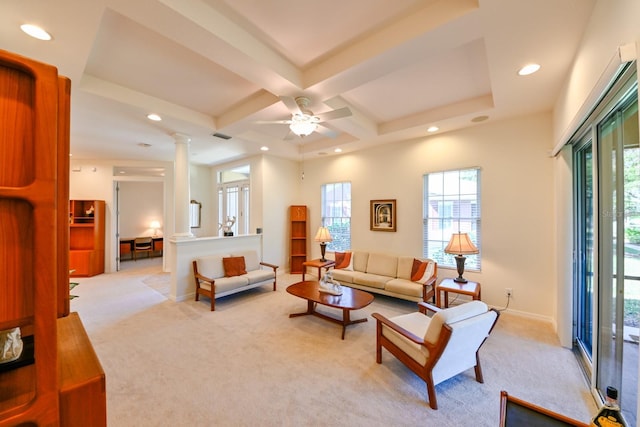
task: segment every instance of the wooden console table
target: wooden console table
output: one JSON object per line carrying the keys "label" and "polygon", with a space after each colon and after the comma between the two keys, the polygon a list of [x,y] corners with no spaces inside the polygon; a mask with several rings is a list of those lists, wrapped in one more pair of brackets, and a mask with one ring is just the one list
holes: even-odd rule
{"label": "wooden console table", "polygon": [[[121,261],[133,259],[132,255],[133,253],[133,247],[135,238],[120,238],[120,259]],[[162,236],[152,237],[153,252],[151,256],[155,257],[159,257],[163,255],[163,243],[164,239]]]}

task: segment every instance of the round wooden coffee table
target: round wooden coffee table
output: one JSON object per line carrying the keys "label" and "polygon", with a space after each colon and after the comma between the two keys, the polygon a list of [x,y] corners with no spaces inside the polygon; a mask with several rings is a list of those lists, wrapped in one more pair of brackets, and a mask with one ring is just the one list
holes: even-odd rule
{"label": "round wooden coffee table", "polygon": [[[356,289],[350,288],[346,286],[342,286],[342,295],[334,295],[319,291],[319,284],[317,280],[315,281],[302,281],[291,285],[285,290],[289,293],[300,298],[307,300],[307,312],[289,314],[289,318],[307,315],[313,315],[342,325],[342,340],[345,336],[346,326],[357,323],[366,322],[367,318],[352,320],[350,318],[350,312],[368,306],[374,299],[372,294]],[[315,311],[316,304],[342,309],[344,317],[340,320]]]}

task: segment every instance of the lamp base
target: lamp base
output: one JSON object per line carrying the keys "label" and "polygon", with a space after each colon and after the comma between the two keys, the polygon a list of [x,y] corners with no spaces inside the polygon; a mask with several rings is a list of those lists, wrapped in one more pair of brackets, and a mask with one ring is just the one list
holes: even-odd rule
{"label": "lamp base", "polygon": [[322,262],[326,262],[327,260],[326,258],[325,260],[326,244],[327,243],[322,242],[320,243],[321,251],[321,257],[320,261]]}
{"label": "lamp base", "polygon": [[456,255],[455,257],[458,275],[458,277],[454,279],[453,278],[454,282],[459,283],[468,283],[467,279],[463,278],[462,276],[464,272],[464,268],[466,257],[465,257],[461,255]]}

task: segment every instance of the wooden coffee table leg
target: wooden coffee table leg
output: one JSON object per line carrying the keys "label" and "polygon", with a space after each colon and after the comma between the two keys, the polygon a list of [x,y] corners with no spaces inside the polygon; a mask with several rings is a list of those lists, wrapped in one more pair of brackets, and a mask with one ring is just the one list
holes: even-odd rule
{"label": "wooden coffee table leg", "polygon": [[342,332],[342,339],[344,340],[347,325],[348,326],[354,324],[366,322],[369,320],[366,318],[359,319],[355,320],[351,320],[350,317],[350,309],[343,309]]}
{"label": "wooden coffee table leg", "polygon": [[315,309],[315,304],[312,300],[307,300],[307,312],[293,313],[289,315],[290,318],[295,317],[307,315],[311,315],[316,314]]}

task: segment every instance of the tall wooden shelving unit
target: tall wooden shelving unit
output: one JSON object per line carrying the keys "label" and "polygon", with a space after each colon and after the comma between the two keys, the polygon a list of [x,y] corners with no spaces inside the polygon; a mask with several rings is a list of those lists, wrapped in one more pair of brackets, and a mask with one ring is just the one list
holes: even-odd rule
{"label": "tall wooden shelving unit", "polygon": [[105,202],[101,200],[71,200],[69,210],[70,234],[70,254],[69,267],[72,271],[72,276],[92,276],[104,273],[105,263]]}
{"label": "tall wooden shelving unit", "polygon": [[0,50],[0,296],[0,331],[19,327],[25,344],[22,359],[13,365],[0,364],[0,426],[33,425],[45,426],[106,425],[106,401],[104,373],[76,313],[69,314],[68,234],[69,230],[68,210],[69,118],[70,80],[58,76],[56,68]]}
{"label": "tall wooden shelving unit", "polygon": [[290,221],[291,225],[290,236],[290,273],[295,274],[301,274],[304,269],[303,262],[307,261],[307,252],[308,244],[307,239],[308,235],[307,212],[307,207],[303,205],[292,205],[290,208]]}

